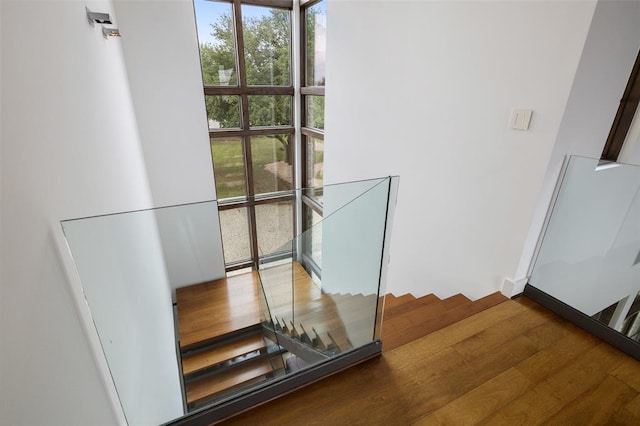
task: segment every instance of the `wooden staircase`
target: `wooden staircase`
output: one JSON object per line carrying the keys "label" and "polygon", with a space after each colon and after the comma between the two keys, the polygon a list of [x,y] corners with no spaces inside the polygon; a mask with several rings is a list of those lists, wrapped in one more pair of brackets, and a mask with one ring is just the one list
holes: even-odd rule
{"label": "wooden staircase", "polygon": [[385,298],[384,313],[382,329],[383,350],[387,351],[403,345],[455,323],[509,299],[500,293],[496,292],[473,302],[460,293],[445,299],[441,299],[432,294],[417,298],[410,294],[405,294],[397,297],[392,294],[387,294]]}
{"label": "wooden staircase", "polygon": [[181,288],[176,291],[177,320],[186,403],[190,411],[260,382],[285,373],[285,365],[307,365],[336,354],[361,346],[374,340],[377,307],[384,303],[382,338],[384,350],[389,350],[454,323],[506,300],[499,292],[473,302],[460,294],[442,300],[432,294],[418,298],[408,294],[397,297],[391,294],[379,299],[376,295],[323,293],[299,263],[295,262],[266,272],[263,277],[270,317],[267,317],[259,276],[256,271],[249,273]]}
{"label": "wooden staircase", "polygon": [[265,337],[261,323],[257,273],[231,277],[181,288],[176,291],[176,305],[179,341],[182,363],[182,371],[186,403],[189,410],[195,409],[274,376],[284,373],[284,365],[280,353],[280,348]]}

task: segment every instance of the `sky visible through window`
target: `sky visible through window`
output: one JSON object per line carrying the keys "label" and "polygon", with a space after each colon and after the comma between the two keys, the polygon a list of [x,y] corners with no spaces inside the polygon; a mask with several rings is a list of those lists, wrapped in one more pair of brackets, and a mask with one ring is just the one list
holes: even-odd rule
{"label": "sky visible through window", "polygon": [[[194,4],[196,13],[196,19],[199,43],[212,43],[214,40],[210,33],[211,28],[210,24],[216,20],[221,15],[231,11],[231,3],[206,0],[194,0]],[[257,17],[264,16],[269,14],[269,9],[265,7],[251,7],[242,10],[244,17]],[[320,9],[323,15],[326,14],[326,10],[325,1],[313,7]]]}
{"label": "sky visible through window", "polygon": [[[214,39],[211,35],[211,28],[210,24],[218,19],[222,14],[231,12],[231,3],[205,0],[195,0],[194,2],[199,43],[213,43]],[[262,7],[243,8],[243,17],[257,17],[269,15],[269,8]]]}

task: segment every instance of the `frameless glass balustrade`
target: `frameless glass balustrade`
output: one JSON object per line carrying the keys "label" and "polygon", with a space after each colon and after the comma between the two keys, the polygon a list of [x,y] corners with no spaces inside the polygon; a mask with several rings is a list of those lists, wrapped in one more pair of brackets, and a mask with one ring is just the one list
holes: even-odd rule
{"label": "frameless glass balustrade", "polygon": [[[291,201],[285,207],[264,213],[260,242],[261,261],[259,270],[225,274],[218,204],[214,201],[63,221],[62,225],[124,414],[130,425],[169,424],[200,424],[223,418],[261,400],[267,400],[351,364],[379,353],[381,306],[389,242],[390,223],[397,191],[398,178],[384,178],[287,192]],[[283,245],[279,241],[291,231],[295,216],[306,222],[301,233]],[[279,233],[277,223],[288,229]]]}
{"label": "frameless glass balustrade", "polygon": [[640,303],[638,296],[640,289],[640,167],[616,163],[608,163],[595,159],[573,156],[568,161],[538,254],[529,284],[586,315],[637,341],[638,337],[638,314]]}
{"label": "frameless glass balustrade", "polygon": [[385,294],[379,277],[384,266],[383,251],[387,219],[389,194],[395,184],[390,178],[339,185],[325,186],[323,190],[325,217],[281,248],[275,250],[274,254],[286,252],[292,253],[283,260],[266,255],[260,266],[260,277],[272,316],[274,329],[282,345],[288,348],[287,365],[293,370],[301,368],[370,343],[379,338],[379,296]]}

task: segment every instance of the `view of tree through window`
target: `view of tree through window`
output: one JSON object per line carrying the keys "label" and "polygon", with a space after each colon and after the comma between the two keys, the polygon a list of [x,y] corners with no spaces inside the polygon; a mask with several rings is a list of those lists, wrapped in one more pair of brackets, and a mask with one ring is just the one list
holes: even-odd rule
{"label": "view of tree through window", "polygon": [[[219,201],[225,258],[228,270],[257,266],[258,259],[282,253],[281,246],[293,237],[295,204],[290,190],[295,188],[296,151],[301,150],[302,185],[322,184],[322,163],[324,155],[324,77],[326,18],[325,1],[301,1],[300,11],[301,33],[295,35],[301,43],[299,70],[292,70],[292,22],[293,0],[194,0],[200,51],[205,100],[217,197]],[[294,125],[294,72],[300,76],[301,95],[298,112],[303,120],[297,139]],[[303,142],[296,149],[296,142]]]}
{"label": "view of tree through window", "polygon": [[228,270],[256,266],[259,258],[280,253],[280,247],[293,237],[293,219],[294,215],[291,190],[294,186],[293,178],[294,146],[292,51],[292,2],[274,1],[252,2],[215,0],[195,0],[195,6],[207,116],[217,195],[219,203],[225,260]]}

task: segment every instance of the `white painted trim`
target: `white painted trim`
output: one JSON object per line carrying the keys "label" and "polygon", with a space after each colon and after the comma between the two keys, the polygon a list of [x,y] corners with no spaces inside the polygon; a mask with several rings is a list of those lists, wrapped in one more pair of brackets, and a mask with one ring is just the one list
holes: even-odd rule
{"label": "white painted trim", "polygon": [[54,220],[50,225],[52,238],[56,248],[58,257],[67,280],[70,292],[74,300],[78,317],[83,329],[93,356],[96,366],[105,388],[114,415],[119,425],[125,426],[128,424],[105,356],[102,347],[83,289],[71,252],[63,232],[60,222]]}
{"label": "white painted trim", "polygon": [[511,298],[522,293],[524,290],[524,288],[528,281],[528,277],[517,279],[513,279],[505,276],[501,290],[501,292],[505,297]]}

